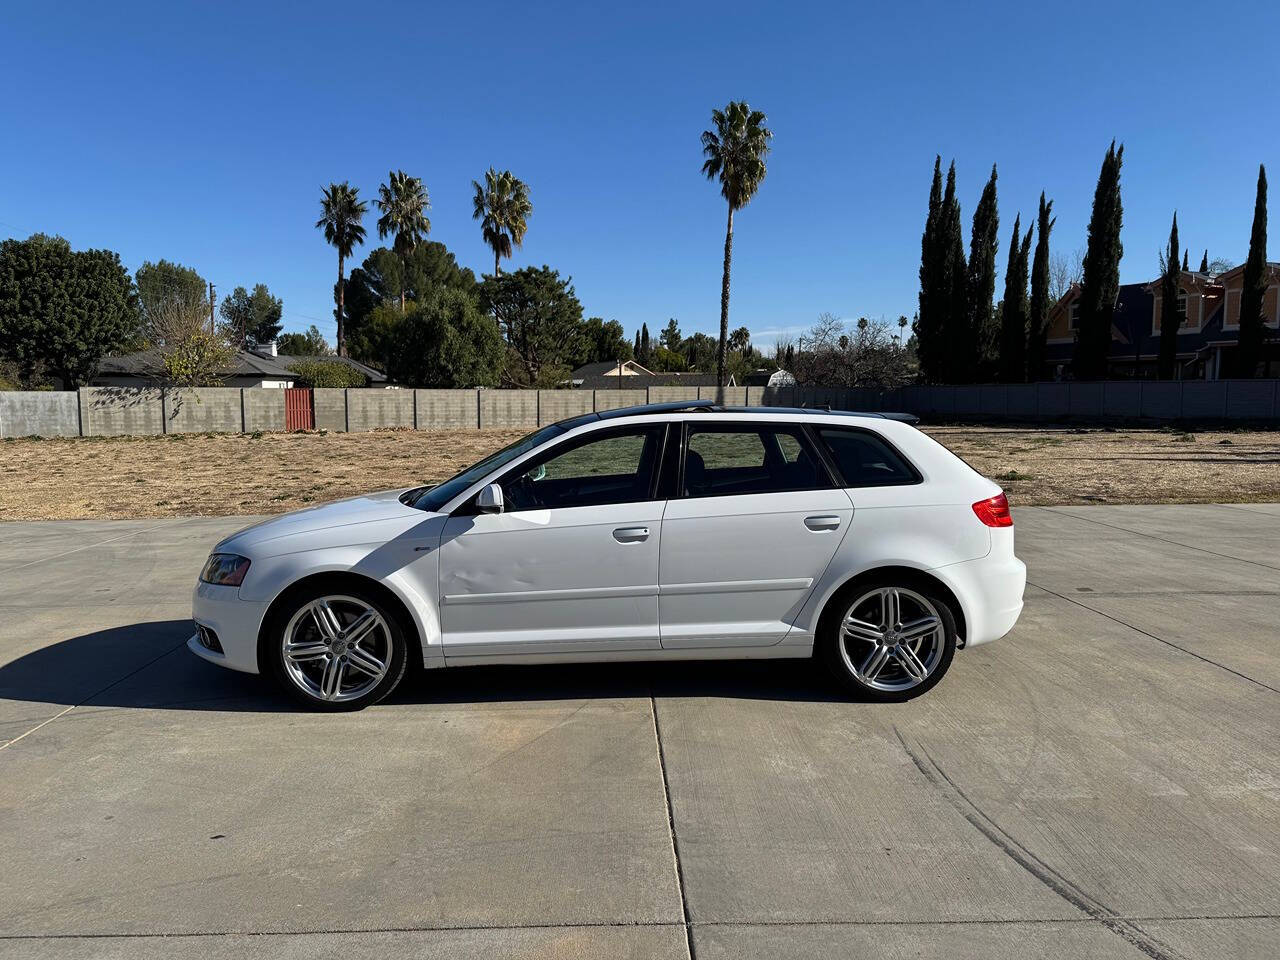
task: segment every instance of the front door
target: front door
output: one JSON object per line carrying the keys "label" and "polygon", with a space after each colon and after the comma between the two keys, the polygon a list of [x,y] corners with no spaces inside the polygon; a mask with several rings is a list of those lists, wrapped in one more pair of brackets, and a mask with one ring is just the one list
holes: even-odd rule
{"label": "front door", "polygon": [[657,498],[657,470],[666,431],[665,423],[600,429],[571,439],[513,469],[499,481],[504,493],[504,512],[480,515],[466,506],[446,522],[440,550],[440,594],[445,658],[534,653],[603,653],[660,648],[657,601],[658,558],[663,501]]}
{"label": "front door", "polygon": [[664,514],[660,564],[660,622],[664,649],[776,644],[782,640],[848,530],[854,510],[847,494],[837,487],[801,425],[781,423],[690,422],[678,496],[670,501]]}

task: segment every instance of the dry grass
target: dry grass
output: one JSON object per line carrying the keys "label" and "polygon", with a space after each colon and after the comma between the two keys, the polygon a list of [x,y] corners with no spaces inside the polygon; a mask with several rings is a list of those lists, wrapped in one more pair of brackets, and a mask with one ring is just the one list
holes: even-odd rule
{"label": "dry grass", "polygon": [[[486,453],[517,438],[523,431],[445,432],[379,431],[353,434],[200,435],[139,438],[24,439],[0,441],[0,520],[117,518],[278,513],[363,492],[440,481]],[[1015,504],[1226,502],[1280,500],[1280,431],[1240,431],[1187,434],[1180,431],[955,427],[929,427],[927,431],[1007,490]]]}

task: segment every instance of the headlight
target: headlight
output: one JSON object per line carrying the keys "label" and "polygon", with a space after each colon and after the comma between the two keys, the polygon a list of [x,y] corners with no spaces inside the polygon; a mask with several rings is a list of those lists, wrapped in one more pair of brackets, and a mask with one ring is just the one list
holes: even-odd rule
{"label": "headlight", "polygon": [[239,586],[242,582],[251,562],[248,558],[232,554],[211,554],[201,572],[200,579],[204,582],[217,585]]}

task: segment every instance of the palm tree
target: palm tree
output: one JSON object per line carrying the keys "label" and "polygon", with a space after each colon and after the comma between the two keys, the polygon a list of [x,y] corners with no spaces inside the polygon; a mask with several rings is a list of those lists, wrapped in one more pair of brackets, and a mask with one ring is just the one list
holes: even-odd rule
{"label": "palm tree", "polygon": [[393,250],[401,258],[402,270],[400,285],[401,312],[405,310],[405,280],[407,276],[407,259],[424,235],[430,232],[430,222],[424,211],[430,208],[429,198],[421,179],[409,176],[402,170],[389,173],[388,183],[380,185],[377,206],[382,213],[377,224],[380,239],[394,235]]}
{"label": "palm tree", "polygon": [[532,213],[528,186],[509,171],[498,172],[492,167],[484,174],[484,184],[473,180],[474,196],[473,219],[481,221],[484,242],[493,250],[495,258],[494,277],[500,274],[500,258],[512,256],[513,247],[520,247],[527,229],[527,222]]}
{"label": "palm tree", "polygon": [[745,101],[730,102],[725,109],[712,111],[713,129],[705,130],[701,136],[704,158],[702,173],[710,180],[719,178],[722,195],[729,203],[722,278],[720,331],[717,361],[717,381],[722,393],[726,380],[726,359],[734,212],[746,205],[757,191],[766,174],[765,159],[773,133],[765,127],[766,117],[761,111],[752,111]]}
{"label": "palm tree", "polygon": [[345,181],[340,184],[332,183],[322,191],[322,216],[316,223],[316,227],[323,230],[326,242],[335,247],[338,253],[337,314],[337,351],[339,356],[346,356],[344,321],[345,297],[344,263],[356,246],[363,243],[366,235],[362,219],[367,210],[367,204],[359,199],[358,188],[353,188]]}

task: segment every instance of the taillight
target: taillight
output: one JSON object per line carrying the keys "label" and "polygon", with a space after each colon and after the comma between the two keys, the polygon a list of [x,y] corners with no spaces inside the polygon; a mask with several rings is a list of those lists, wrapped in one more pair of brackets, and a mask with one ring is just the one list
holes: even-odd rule
{"label": "taillight", "polygon": [[1002,492],[997,496],[974,503],[972,508],[977,517],[986,525],[990,527],[1009,527],[1014,525],[1006,495]]}

